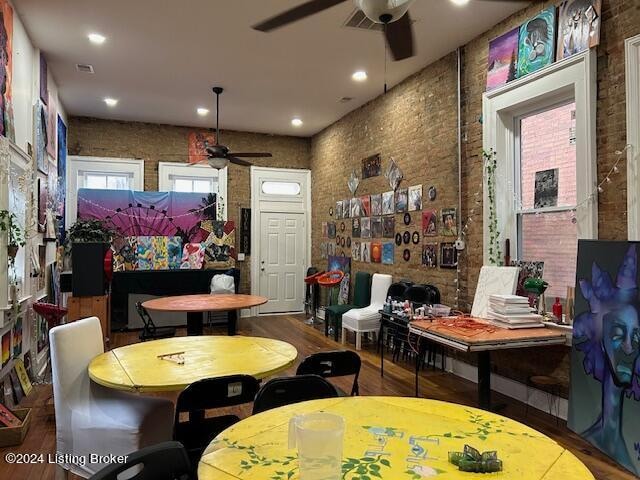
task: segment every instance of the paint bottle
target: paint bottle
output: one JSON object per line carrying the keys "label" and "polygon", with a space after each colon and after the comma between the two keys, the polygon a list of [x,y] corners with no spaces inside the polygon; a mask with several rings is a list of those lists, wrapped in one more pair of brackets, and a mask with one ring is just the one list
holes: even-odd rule
{"label": "paint bottle", "polygon": [[558,323],[562,323],[562,312],[563,308],[559,297],[556,297],[555,303],[553,304],[552,311],[553,315],[557,318]]}

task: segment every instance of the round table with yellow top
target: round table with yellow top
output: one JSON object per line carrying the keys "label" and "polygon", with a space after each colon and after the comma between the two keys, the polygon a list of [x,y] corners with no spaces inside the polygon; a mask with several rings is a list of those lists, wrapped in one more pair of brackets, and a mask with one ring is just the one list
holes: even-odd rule
{"label": "round table with yellow top", "polygon": [[179,391],[194,382],[202,379],[237,374],[247,374],[259,379],[267,377],[286,369],[293,364],[297,356],[297,350],[291,345],[282,341],[258,337],[234,336],[192,336],[170,338],[138,343],[113,349],[98,356],[92,360],[88,368],[90,378],[98,384],[115,389],[137,392],[158,392]]}
{"label": "round table with yellow top", "polygon": [[[297,450],[288,448],[289,420],[296,415],[321,411],[342,416],[345,421],[342,468],[342,479],[390,479],[395,480],[497,478],[520,480],[593,480],[593,475],[573,454],[548,437],[520,423],[486,411],[466,406],[426,399],[395,397],[344,397],[304,402],[266,411],[243,420],[218,435],[204,452],[198,467],[199,480],[252,479],[299,480]],[[481,452],[496,451],[503,464],[503,472],[487,474],[467,473],[448,462],[448,453],[462,451],[466,443]]]}

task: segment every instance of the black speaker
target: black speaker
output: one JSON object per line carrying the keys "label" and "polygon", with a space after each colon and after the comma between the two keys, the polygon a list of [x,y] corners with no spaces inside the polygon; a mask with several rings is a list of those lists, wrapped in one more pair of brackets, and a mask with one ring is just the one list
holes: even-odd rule
{"label": "black speaker", "polygon": [[65,293],[69,293],[72,292],[72,272],[70,271],[65,271],[60,273],[60,291]]}
{"label": "black speaker", "polygon": [[107,276],[105,272],[105,255],[111,246],[107,243],[73,243],[72,248],[72,295],[76,297],[104,295],[108,288],[108,283]]}

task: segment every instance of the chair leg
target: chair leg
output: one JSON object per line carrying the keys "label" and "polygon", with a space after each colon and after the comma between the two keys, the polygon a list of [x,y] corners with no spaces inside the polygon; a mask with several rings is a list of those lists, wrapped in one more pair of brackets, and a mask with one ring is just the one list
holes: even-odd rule
{"label": "chair leg", "polygon": [[346,329],[344,328],[342,328],[342,335],[341,342],[344,346],[346,343],[346,338],[347,334],[346,333]]}
{"label": "chair leg", "polygon": [[356,332],[356,350],[359,351],[361,350],[362,337],[362,333],[360,332]]}
{"label": "chair leg", "polygon": [[69,472],[61,466],[60,465],[56,465],[55,470],[55,480],[68,480],[69,476],[68,474]]}

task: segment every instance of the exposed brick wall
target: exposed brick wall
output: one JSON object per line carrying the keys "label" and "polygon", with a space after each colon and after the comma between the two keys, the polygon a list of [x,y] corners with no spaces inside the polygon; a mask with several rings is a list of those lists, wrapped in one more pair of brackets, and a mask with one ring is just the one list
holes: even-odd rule
{"label": "exposed brick wall", "polygon": [[[106,157],[142,158],[145,162],[144,184],[145,190],[153,191],[158,189],[158,161],[181,161],[181,157],[172,158],[161,154],[187,152],[187,137],[192,128],[135,122],[121,122],[82,117],[70,117],[69,122],[69,134],[68,145],[72,154]],[[273,153],[273,158],[251,159],[256,166],[309,169],[310,140],[302,138],[231,131],[221,131],[221,139],[224,144],[237,151],[265,151]],[[229,220],[235,221],[238,226],[240,208],[251,208],[250,168],[230,165],[228,175],[228,196],[226,200]],[[250,293],[250,260],[247,256],[245,261],[236,263],[241,271],[241,279],[240,292]]]}
{"label": "exposed brick wall", "polygon": [[[349,197],[346,181],[351,170],[360,171],[361,158],[380,152],[385,166],[392,155],[405,173],[404,187],[421,183],[425,186],[434,185],[438,188],[438,199],[432,204],[438,209],[457,206],[456,111],[456,55],[450,54],[407,79],[383,96],[377,98],[325,129],[312,139],[311,160],[313,183],[313,259],[315,265],[322,266],[327,260],[320,260],[321,222],[329,221],[328,209],[336,200]],[[488,46],[490,40],[521,24],[551,2],[537,3],[509,17],[462,48],[462,116],[463,130],[462,183],[463,219],[474,209],[465,252],[461,259],[461,295],[463,306],[469,310],[483,258],[482,239],[482,209],[477,205],[475,196],[482,173],[482,95],[485,90]],[[640,3],[636,0],[603,0],[601,43],[597,49],[598,64],[597,143],[599,180],[610,169],[616,158],[614,152],[626,143],[624,63],[624,39],[640,33]],[[568,348],[532,349],[525,352],[501,352],[493,357],[499,373],[522,380],[533,372],[554,373],[568,382]],[[395,277],[432,282],[440,288],[445,302],[452,303],[455,295],[454,272],[440,269],[427,269],[419,265],[418,249],[411,245],[412,259],[407,265],[397,249],[394,266],[356,263],[354,269],[392,273]],[[626,239],[626,196],[626,170],[623,162],[619,173],[599,199],[599,234],[601,239]],[[377,193],[388,190],[384,177],[362,180],[358,195]],[[399,214],[395,222],[402,222]]]}

